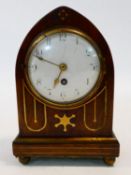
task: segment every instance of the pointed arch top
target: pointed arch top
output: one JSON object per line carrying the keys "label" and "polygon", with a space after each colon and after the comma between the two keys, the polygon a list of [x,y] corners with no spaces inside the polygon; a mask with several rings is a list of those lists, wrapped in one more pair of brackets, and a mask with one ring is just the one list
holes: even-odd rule
{"label": "pointed arch top", "polygon": [[81,31],[87,35],[96,43],[100,50],[104,59],[105,63],[105,70],[106,74],[104,76],[102,84],[100,88],[102,88],[105,86],[105,82],[107,83],[106,84],[109,96],[108,98],[109,102],[108,107],[109,105],[110,112],[112,116],[113,105],[113,101],[114,81],[114,71],[113,62],[110,50],[106,41],[103,36],[100,32],[89,20],[79,13],[68,7],[62,6],[55,9],[49,13],[36,23],[26,36],[22,44],[18,54],[16,65],[16,83],[17,89],[20,89],[21,83],[24,78],[24,69],[23,69],[27,53],[30,46],[37,36],[45,31],[51,30],[57,28],[66,27],[70,28],[69,27],[80,30]]}
{"label": "pointed arch top", "polygon": [[42,32],[53,28],[64,27],[72,27],[78,29],[82,31],[92,38],[94,41],[99,47],[101,51],[103,56],[106,60],[108,66],[109,72],[110,70],[110,75],[114,73],[113,64],[111,53],[107,43],[104,38],[103,36],[95,26],[89,20],[79,13],[74,10],[70,8],[65,6],[62,6],[55,9],[49,13],[36,23],[33,27],[29,32],[25,38],[18,53],[17,62],[18,65],[20,60],[25,58],[25,56],[30,45],[34,39],[38,34]]}

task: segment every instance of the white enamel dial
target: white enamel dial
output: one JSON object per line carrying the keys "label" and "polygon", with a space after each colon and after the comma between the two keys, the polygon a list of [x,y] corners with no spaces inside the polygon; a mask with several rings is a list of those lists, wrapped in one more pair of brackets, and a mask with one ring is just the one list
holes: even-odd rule
{"label": "white enamel dial", "polygon": [[43,97],[51,101],[61,103],[70,103],[78,100],[82,98],[90,92],[94,87],[99,77],[100,73],[100,63],[99,56],[97,52],[91,43],[86,39],[80,35],[75,33],[69,32],[56,32],[58,33],[51,34],[45,37],[38,42],[33,49],[30,54],[28,64],[28,76],[31,83],[35,90]]}

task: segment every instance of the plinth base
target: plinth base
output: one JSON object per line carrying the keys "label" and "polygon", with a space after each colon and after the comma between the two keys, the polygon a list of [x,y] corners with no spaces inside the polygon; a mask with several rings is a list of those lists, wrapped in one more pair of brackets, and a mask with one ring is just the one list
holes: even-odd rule
{"label": "plinth base", "polygon": [[106,164],[109,165],[113,165],[115,161],[115,158],[119,156],[119,144],[115,136],[109,137],[89,137],[69,138],[45,138],[19,137],[19,136],[14,140],[13,145],[13,154],[17,157],[18,157],[20,162],[24,164],[28,163],[32,157],[60,157],[83,158],[90,157],[99,158],[103,158]]}

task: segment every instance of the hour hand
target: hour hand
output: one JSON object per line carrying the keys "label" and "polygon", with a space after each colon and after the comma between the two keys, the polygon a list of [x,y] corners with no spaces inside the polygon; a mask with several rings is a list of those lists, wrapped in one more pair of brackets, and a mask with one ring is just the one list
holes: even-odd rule
{"label": "hour hand", "polygon": [[60,79],[60,77],[62,73],[66,70],[67,70],[67,65],[63,63],[62,62],[59,66],[60,71],[57,77],[56,79],[55,77],[54,84],[54,89],[58,83],[59,85]]}
{"label": "hour hand", "polygon": [[59,82],[59,78],[56,78],[54,81],[54,89],[55,87]]}
{"label": "hour hand", "polygon": [[57,78],[55,78],[54,83],[54,89],[58,83],[59,84],[60,79],[59,81],[61,75],[63,71],[64,70],[60,70],[60,72]]}

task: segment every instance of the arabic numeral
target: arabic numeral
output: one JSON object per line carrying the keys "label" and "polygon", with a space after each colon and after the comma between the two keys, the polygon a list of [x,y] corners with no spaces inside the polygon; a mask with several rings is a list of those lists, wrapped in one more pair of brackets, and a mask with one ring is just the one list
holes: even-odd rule
{"label": "arabic numeral", "polygon": [[59,36],[59,40],[62,41],[66,41],[67,34],[65,33],[60,33]]}

